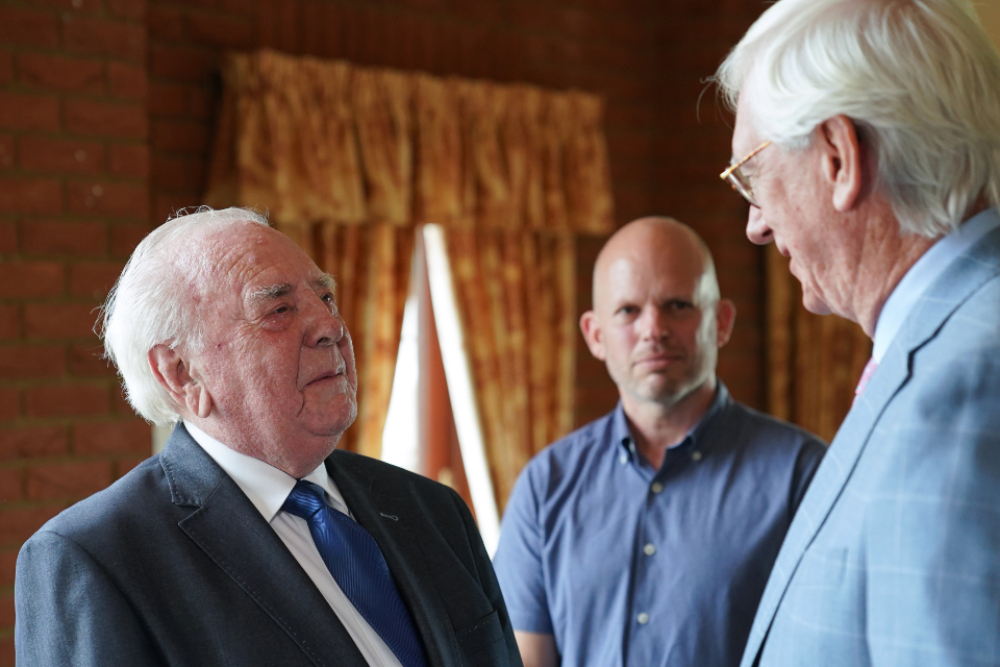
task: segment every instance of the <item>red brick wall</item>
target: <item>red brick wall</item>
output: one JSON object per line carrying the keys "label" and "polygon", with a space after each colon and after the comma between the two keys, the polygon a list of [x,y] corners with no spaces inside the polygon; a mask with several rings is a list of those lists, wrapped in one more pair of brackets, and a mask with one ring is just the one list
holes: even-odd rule
{"label": "red brick wall", "polygon": [[[618,222],[653,213],[674,215],[703,233],[716,255],[723,292],[736,299],[740,312],[734,338],[720,359],[720,373],[737,397],[759,407],[763,402],[761,254],[743,238],[744,205],[715,177],[729,159],[729,128],[710,91],[696,116],[701,83],[763,6],[756,0],[245,0],[0,0],[0,667],[12,663],[12,591],[14,560],[19,544],[49,516],[118,477],[149,452],[149,427],[131,415],[91,333],[96,308],[138,239],[177,208],[201,203],[218,91],[218,65],[225,50],[265,47],[371,65],[589,90],[607,97],[606,125]],[[591,358],[579,339],[577,423],[588,421],[613,406],[617,396],[602,366]],[[578,265],[581,309],[589,303],[590,269],[601,240],[583,240]]]}
{"label": "red brick wall", "polygon": [[149,428],[124,405],[113,373],[100,358],[100,344],[92,331],[98,306],[136,243],[149,229],[144,0],[39,0],[35,2],[0,2],[0,665],[13,665],[13,567],[20,543],[56,512],[107,485],[149,454]]}

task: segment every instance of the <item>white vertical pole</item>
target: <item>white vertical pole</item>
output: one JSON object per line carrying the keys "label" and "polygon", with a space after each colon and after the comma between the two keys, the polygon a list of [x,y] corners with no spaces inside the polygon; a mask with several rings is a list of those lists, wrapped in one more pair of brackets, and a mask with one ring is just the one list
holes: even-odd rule
{"label": "white vertical pole", "polygon": [[460,321],[455,291],[442,228],[438,225],[428,224],[423,227],[423,234],[430,291],[444,368],[463,462],[479,530],[488,553],[492,557],[495,552],[499,538],[499,514],[486,455],[482,424],[476,402],[469,358]]}

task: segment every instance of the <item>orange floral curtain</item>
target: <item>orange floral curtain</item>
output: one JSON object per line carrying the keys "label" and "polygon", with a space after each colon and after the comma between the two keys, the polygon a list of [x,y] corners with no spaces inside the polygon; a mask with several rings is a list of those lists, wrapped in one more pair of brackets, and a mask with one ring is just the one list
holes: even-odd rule
{"label": "orange floral curtain", "polygon": [[799,282],[789,273],[787,260],[771,244],[767,248],[767,308],[768,392],[769,410],[773,415],[800,425],[830,442],[850,408],[854,398],[855,387],[871,354],[871,341],[858,324],[835,316],[818,316],[804,310]]}
{"label": "orange floral curtain", "polygon": [[391,388],[416,226],[438,222],[446,231],[489,457],[501,506],[520,467],[543,445],[569,430],[572,423],[575,233],[606,234],[613,230],[612,205],[600,99],[591,95],[379,69],[263,51],[229,56],[224,71],[225,88],[206,201],[212,206],[241,205],[267,209],[274,224],[299,242],[323,268],[338,277],[339,302],[353,336],[359,367],[359,418],[344,446],[377,457]]}

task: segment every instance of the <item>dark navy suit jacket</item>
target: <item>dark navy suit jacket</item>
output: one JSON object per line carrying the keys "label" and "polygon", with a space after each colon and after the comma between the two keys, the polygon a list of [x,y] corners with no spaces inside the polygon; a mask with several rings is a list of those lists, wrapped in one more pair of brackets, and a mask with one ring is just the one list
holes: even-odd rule
{"label": "dark navy suit jacket", "polygon": [[[179,425],[161,455],[149,459],[107,489],[75,505],[50,521],[24,545],[18,559],[15,591],[17,664],[24,667],[153,665],[271,667],[298,665],[366,667],[366,662],[321,593],[239,487]],[[521,665],[519,655],[497,581],[469,510],[457,494],[433,481],[363,456],[335,450],[325,465],[358,522],[374,536],[415,620],[431,666]]]}

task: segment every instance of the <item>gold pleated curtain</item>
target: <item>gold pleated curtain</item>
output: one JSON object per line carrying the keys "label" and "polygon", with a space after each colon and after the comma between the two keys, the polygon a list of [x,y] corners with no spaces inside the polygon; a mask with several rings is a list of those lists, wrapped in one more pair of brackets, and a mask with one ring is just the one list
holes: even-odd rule
{"label": "gold pleated curtain", "polygon": [[606,234],[613,230],[612,203],[600,98],[592,95],[356,66],[344,62],[290,57],[271,51],[229,55],[224,70],[224,94],[205,203],[214,206],[242,205],[267,209],[274,225],[298,241],[317,262],[338,279],[338,300],[354,339],[359,368],[359,418],[342,446],[378,457],[394,371],[416,227],[427,222],[444,226],[498,501],[502,505],[521,466],[546,443],[570,430],[572,423],[575,309],[575,234]]}
{"label": "gold pleated curtain", "polygon": [[575,261],[574,242],[571,234],[497,229],[451,229],[448,234],[448,249],[459,306],[467,333],[466,340],[498,506],[501,512],[521,469],[536,452],[573,428],[573,412],[576,321],[575,304]]}
{"label": "gold pleated curtain", "polygon": [[801,284],[789,273],[788,262],[771,243],[767,248],[767,307],[768,393],[769,411],[775,416],[795,423],[817,434],[828,442],[832,440],[853,402],[855,388],[871,354],[872,342],[857,323],[832,315],[818,316],[808,312],[802,305]]}

